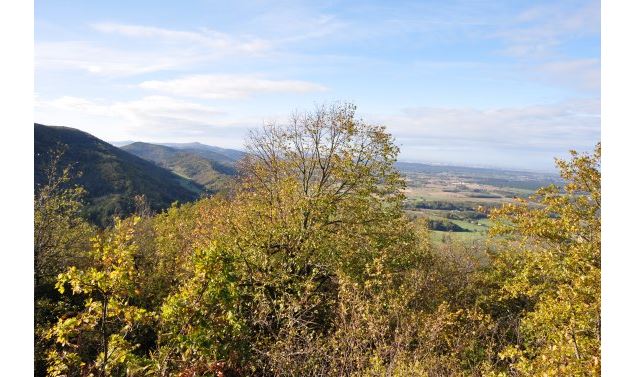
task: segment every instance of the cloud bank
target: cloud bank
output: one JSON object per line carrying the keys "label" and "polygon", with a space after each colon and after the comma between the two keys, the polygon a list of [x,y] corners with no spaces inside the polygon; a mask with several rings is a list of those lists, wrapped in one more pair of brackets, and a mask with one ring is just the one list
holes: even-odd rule
{"label": "cloud bank", "polygon": [[173,95],[209,99],[239,99],[246,98],[253,94],[270,92],[303,93],[327,90],[325,86],[305,81],[293,80],[272,80],[253,76],[235,75],[194,75],[172,80],[155,80],[142,82],[139,87]]}

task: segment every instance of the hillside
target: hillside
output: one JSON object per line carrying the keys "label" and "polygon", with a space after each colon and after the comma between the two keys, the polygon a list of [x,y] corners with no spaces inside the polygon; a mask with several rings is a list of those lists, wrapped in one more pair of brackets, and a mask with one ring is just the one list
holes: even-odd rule
{"label": "hillside", "polygon": [[66,145],[66,150],[61,162],[63,166],[72,165],[75,173],[81,172],[81,176],[74,178],[73,182],[83,186],[87,191],[87,215],[90,220],[103,226],[110,222],[113,214],[123,215],[131,213],[134,209],[134,195],[145,195],[149,205],[155,211],[169,207],[175,201],[185,202],[195,200],[204,189],[199,184],[184,178],[139,157],[111,145],[89,134],[73,128],[48,126],[35,123],[35,183],[36,187],[44,182],[43,169],[49,162],[49,152],[61,145]]}
{"label": "hillside", "polygon": [[129,145],[123,146],[122,149],[144,159],[148,160],[179,175],[192,180],[212,191],[217,191],[226,187],[232,176],[236,175],[236,170],[234,167],[234,161],[229,157],[211,150],[187,148],[179,149],[161,145],[140,142],[136,142]]}
{"label": "hillside", "polygon": [[163,143],[162,145],[181,150],[190,153],[194,153],[206,158],[221,162],[235,163],[243,157],[246,153],[240,150],[223,148],[215,146],[212,146],[196,142],[191,143]]}

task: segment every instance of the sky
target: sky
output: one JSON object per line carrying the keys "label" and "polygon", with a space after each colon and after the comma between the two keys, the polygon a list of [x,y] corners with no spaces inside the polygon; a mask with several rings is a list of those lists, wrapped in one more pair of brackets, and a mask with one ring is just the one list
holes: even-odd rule
{"label": "sky", "polygon": [[248,130],[272,122],[284,123],[293,111],[310,111],[320,104],[344,101],[356,103],[359,117],[370,123],[385,125],[401,149],[401,161],[552,171],[555,157],[566,157],[570,149],[589,152],[600,139],[600,1],[274,1],[87,1],[35,0],[35,122],[78,128],[107,141],[198,142],[239,149]]}

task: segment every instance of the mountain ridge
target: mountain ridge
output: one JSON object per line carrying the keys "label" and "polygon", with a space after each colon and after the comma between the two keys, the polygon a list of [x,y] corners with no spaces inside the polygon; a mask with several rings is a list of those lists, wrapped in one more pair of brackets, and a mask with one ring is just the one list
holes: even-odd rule
{"label": "mountain ridge", "polygon": [[35,188],[45,183],[44,168],[47,164],[50,151],[61,147],[66,148],[60,162],[64,166],[73,165],[73,171],[83,173],[73,178],[72,183],[83,186],[87,192],[86,216],[94,223],[104,226],[111,222],[114,215],[126,216],[135,210],[134,197],[138,195],[144,195],[151,209],[157,211],[167,208],[175,201],[184,202],[196,200],[206,190],[197,183],[175,174],[153,163],[112,145],[86,132],[74,128],[62,126],[51,126],[34,123],[34,148]]}
{"label": "mountain ridge", "polygon": [[226,189],[232,177],[236,175],[235,160],[223,155],[219,156],[217,152],[187,148],[178,149],[164,145],[140,142],[136,142],[120,148],[146,160],[150,161],[179,175],[192,180],[203,186],[213,192]]}

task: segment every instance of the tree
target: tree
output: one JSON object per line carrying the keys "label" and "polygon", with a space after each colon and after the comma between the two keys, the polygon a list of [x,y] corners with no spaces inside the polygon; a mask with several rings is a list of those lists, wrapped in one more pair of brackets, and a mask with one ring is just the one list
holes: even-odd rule
{"label": "tree", "polygon": [[102,376],[117,374],[131,374],[137,368],[143,369],[143,359],[133,353],[137,346],[129,339],[139,325],[153,320],[153,314],[131,303],[135,295],[138,274],[134,259],[137,248],[133,239],[135,226],[140,218],[131,218],[124,221],[116,220],[114,229],[94,239],[93,250],[96,266],[81,270],[74,266],[58,276],[56,287],[62,295],[69,285],[73,294],[81,295],[84,299],[84,307],[79,312],[60,318],[46,335],[56,342],[48,354],[49,366],[48,371],[50,375],[55,376],[82,373],[82,374],[95,373]]}
{"label": "tree", "polygon": [[338,305],[346,305],[344,291],[353,286],[368,286],[365,294],[378,293],[380,285],[371,282],[403,281],[399,274],[416,265],[421,254],[415,247],[415,237],[402,210],[404,181],[393,166],[398,150],[383,127],[369,125],[354,117],[354,106],[343,104],[318,107],[313,113],[294,114],[287,125],[270,125],[251,135],[248,147],[250,154],[242,163],[240,182],[230,196],[204,200],[197,204],[197,224],[192,241],[196,246],[190,264],[194,269],[190,279],[183,282],[179,291],[169,297],[162,308],[161,352],[169,370],[211,372],[222,367],[225,373],[248,373],[262,375],[304,375],[320,367],[325,352],[336,352],[326,344],[338,323]]}
{"label": "tree", "polygon": [[528,200],[520,200],[518,204],[509,204],[491,212],[496,223],[492,230],[499,251],[493,256],[492,267],[487,280],[495,289],[490,297],[488,305],[498,319],[512,316],[518,320],[518,335],[507,338],[507,345],[499,355],[509,362],[509,371],[521,375],[600,375],[600,288],[601,263],[600,245],[601,237],[600,143],[592,155],[572,153],[571,162],[558,160],[557,165],[566,184],[563,188],[551,186],[540,189]]}
{"label": "tree", "polygon": [[55,276],[73,264],[77,264],[87,260],[82,257],[82,251],[86,249],[93,229],[81,216],[83,205],[82,200],[86,192],[81,186],[68,186],[71,179],[71,166],[60,168],[60,162],[65,150],[61,147],[50,152],[50,162],[44,170],[46,184],[36,188],[34,203],[34,242],[35,284],[37,288],[42,284],[54,282]]}
{"label": "tree", "polygon": [[[250,133],[247,148],[250,153],[243,162],[241,170],[244,190],[258,195],[255,197],[270,209],[269,221],[299,221],[299,224],[288,224],[302,232],[299,242],[314,231],[333,238],[328,252],[321,255],[323,262],[336,261],[350,273],[361,275],[372,253],[358,253],[362,242],[366,244],[369,238],[382,245],[388,245],[401,237],[407,220],[403,215],[403,209],[405,181],[394,166],[399,150],[392,137],[383,126],[371,125],[355,117],[355,105],[337,103],[317,107],[314,112],[294,113],[286,125],[268,124],[262,131]],[[299,212],[299,219],[287,216],[290,202]]]}
{"label": "tree", "polygon": [[46,369],[45,352],[51,345],[45,338],[44,333],[59,316],[79,304],[70,297],[58,294],[54,287],[56,276],[73,265],[84,268],[91,262],[86,252],[90,246],[90,239],[96,230],[81,215],[85,191],[82,187],[69,184],[73,174],[71,166],[61,167],[60,162],[65,151],[65,147],[61,146],[49,152],[50,161],[43,169],[46,184],[35,187],[34,203],[34,265],[35,365],[36,375],[43,375]]}

